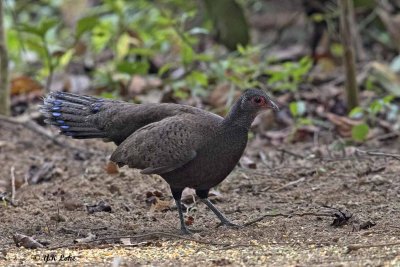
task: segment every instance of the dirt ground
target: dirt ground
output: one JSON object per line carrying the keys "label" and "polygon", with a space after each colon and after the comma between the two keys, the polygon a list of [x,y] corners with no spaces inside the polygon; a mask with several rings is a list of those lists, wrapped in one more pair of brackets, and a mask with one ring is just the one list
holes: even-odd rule
{"label": "dirt ground", "polygon": [[[244,224],[267,214],[262,220],[239,229],[217,228],[217,218],[201,203],[191,204],[187,216],[194,223],[189,227],[200,231],[192,236],[182,238],[178,235],[179,219],[167,185],[160,177],[141,175],[138,171],[124,167],[116,174],[108,174],[105,168],[114,145],[97,140],[79,141],[61,136],[57,137],[64,147],[36,134],[22,126],[1,121],[0,134],[0,185],[10,192],[11,168],[14,167],[16,184],[15,207],[3,200],[0,206],[0,266],[32,266],[45,264],[46,255],[52,265],[125,266],[143,265],[162,266],[249,266],[253,265],[276,266],[400,266],[400,165],[398,160],[381,156],[339,157],[335,160],[318,160],[310,156],[314,148],[314,144],[286,145],[286,152],[270,146],[249,145],[247,154],[262,151],[266,157],[258,161],[256,169],[237,168],[217,189],[216,205],[237,224]],[[45,244],[45,248],[33,250],[15,246],[12,236],[16,233],[30,236]],[[36,184],[24,184],[25,177],[30,180],[46,164],[54,167],[46,177],[49,181],[40,181]],[[85,206],[95,204],[102,200],[111,206],[112,212],[88,213]],[[74,244],[73,240],[86,237],[90,233],[103,240],[84,244]],[[380,151],[395,152],[398,145],[393,142],[380,147]],[[129,240],[110,237],[142,235]],[[340,215],[333,226],[335,212]],[[150,205],[159,198],[158,205]],[[155,190],[158,197],[150,196]],[[92,155],[81,151],[93,151]],[[48,255],[55,255],[55,261]],[[167,211],[161,211],[160,205]]]}

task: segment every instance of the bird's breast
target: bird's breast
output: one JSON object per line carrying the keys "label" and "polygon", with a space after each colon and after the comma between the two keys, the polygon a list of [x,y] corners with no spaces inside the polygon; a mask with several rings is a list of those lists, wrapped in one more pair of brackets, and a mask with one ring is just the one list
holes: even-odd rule
{"label": "bird's breast", "polygon": [[222,134],[215,136],[211,140],[198,150],[196,158],[180,168],[169,173],[163,174],[163,178],[173,187],[189,187],[197,189],[208,189],[222,182],[233,169],[236,165],[242,155],[247,143],[247,132],[243,133],[234,132],[231,134]]}

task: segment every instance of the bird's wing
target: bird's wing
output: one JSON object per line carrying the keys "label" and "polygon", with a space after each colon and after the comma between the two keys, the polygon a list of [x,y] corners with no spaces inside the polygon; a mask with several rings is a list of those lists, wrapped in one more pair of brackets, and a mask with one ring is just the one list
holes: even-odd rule
{"label": "bird's wing", "polygon": [[120,101],[102,99],[89,96],[84,96],[61,92],[52,92],[44,99],[44,103],[41,110],[47,118],[45,122],[58,126],[62,133],[77,139],[94,138],[102,138],[114,142],[118,145],[121,143],[133,133],[144,126],[176,115],[189,113],[190,114],[207,114],[210,116],[218,116],[194,107],[174,104],[133,104]]}
{"label": "bird's wing", "polygon": [[172,171],[181,167],[196,157],[198,149],[210,139],[215,131],[217,124],[222,120],[217,117],[203,116],[188,114],[184,114],[167,118],[147,125],[135,132],[122,143],[118,147],[111,156],[111,160],[121,166],[126,165],[133,168],[142,169],[142,173],[147,174],[162,174]]}

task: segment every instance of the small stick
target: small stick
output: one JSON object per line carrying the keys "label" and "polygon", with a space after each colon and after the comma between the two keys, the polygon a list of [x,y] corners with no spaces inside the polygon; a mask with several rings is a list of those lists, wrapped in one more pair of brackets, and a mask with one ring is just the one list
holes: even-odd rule
{"label": "small stick", "polygon": [[12,189],[11,202],[14,203],[15,201],[16,190],[15,185],[15,173],[14,175],[15,168],[13,165],[11,168],[11,183]]}
{"label": "small stick", "polygon": [[277,149],[277,150],[290,155],[296,158],[303,159],[304,159],[304,156],[291,151],[283,148],[279,148],[281,149]]}
{"label": "small stick", "polygon": [[389,157],[393,158],[397,160],[400,160],[400,154],[395,154],[387,153],[376,151],[377,152],[373,151],[365,151],[360,149],[356,149],[356,151],[362,153],[373,156],[380,156]]}
{"label": "small stick", "polygon": [[274,190],[273,191],[273,192],[277,192],[282,190],[293,185],[296,185],[297,184],[305,181],[305,177],[303,177],[295,181],[290,182]]}
{"label": "small stick", "polygon": [[37,114],[30,115],[32,116],[24,115],[17,117],[8,117],[0,114],[0,121],[4,121],[8,123],[20,125],[31,131],[36,133],[45,138],[51,141],[53,144],[76,151],[93,155],[100,155],[100,153],[90,150],[86,150],[70,145],[69,144],[64,142],[57,139],[58,136],[53,135],[52,133],[41,126],[31,119]]}
{"label": "small stick", "polygon": [[244,224],[244,226],[248,226],[254,224],[263,220],[264,218],[269,217],[293,217],[297,216],[299,217],[308,216],[327,217],[334,217],[334,215],[325,213],[318,213],[310,212],[306,212],[304,213],[285,214],[281,213],[271,214],[265,214],[255,219]]}
{"label": "small stick", "polygon": [[[151,233],[142,234],[130,236],[112,236],[108,237],[100,238],[86,242],[85,244],[87,244],[99,241],[104,241],[117,239],[126,238],[131,238],[131,239],[148,237],[155,236],[161,236],[172,237],[189,241],[196,242],[202,244],[210,245],[228,247],[233,245],[229,243],[222,243],[203,240],[196,239],[175,234],[166,232],[153,232]],[[77,244],[69,244],[67,245],[62,245],[49,248],[50,249],[55,249],[75,246]]]}
{"label": "small stick", "polygon": [[374,244],[366,244],[368,245],[356,244],[348,245],[347,247],[348,251],[346,252],[348,252],[364,248],[384,247],[391,246],[396,246],[400,245],[400,242],[392,242],[394,243],[390,243]]}

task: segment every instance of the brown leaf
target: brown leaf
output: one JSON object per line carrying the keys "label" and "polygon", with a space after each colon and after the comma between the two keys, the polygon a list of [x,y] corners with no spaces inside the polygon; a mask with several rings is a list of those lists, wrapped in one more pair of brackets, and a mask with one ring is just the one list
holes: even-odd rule
{"label": "brown leaf", "polygon": [[27,76],[20,76],[11,80],[11,94],[12,96],[30,93],[36,91],[41,91],[42,87],[38,82]]}
{"label": "brown leaf", "polygon": [[146,192],[146,203],[151,204],[155,204],[157,200],[158,199],[163,198],[163,193],[159,191],[155,190],[156,191],[150,191]]}
{"label": "brown leaf", "polygon": [[83,205],[81,202],[74,198],[67,198],[69,199],[63,198],[63,203],[66,210],[71,211],[79,209],[84,206]]}
{"label": "brown leaf", "polygon": [[109,161],[106,166],[106,172],[109,174],[118,174],[119,172],[119,170],[117,164],[116,164],[113,162]]}
{"label": "brown leaf", "polygon": [[32,249],[41,248],[44,246],[38,242],[31,237],[17,233],[13,235],[13,239],[17,247],[23,246],[24,247],[28,249]]}
{"label": "brown leaf", "polygon": [[171,201],[167,201],[161,200],[156,197],[155,203],[151,205],[150,210],[150,212],[161,212],[165,211],[170,210],[171,206]]}
{"label": "brown leaf", "polygon": [[194,221],[194,218],[192,216],[188,216],[185,221],[185,224],[188,226],[193,225]]}
{"label": "brown leaf", "polygon": [[363,123],[360,121],[351,119],[347,117],[341,116],[331,113],[327,113],[326,116],[337,128],[338,131],[341,136],[346,137],[350,137],[351,135],[351,131],[352,127],[361,123]]}

